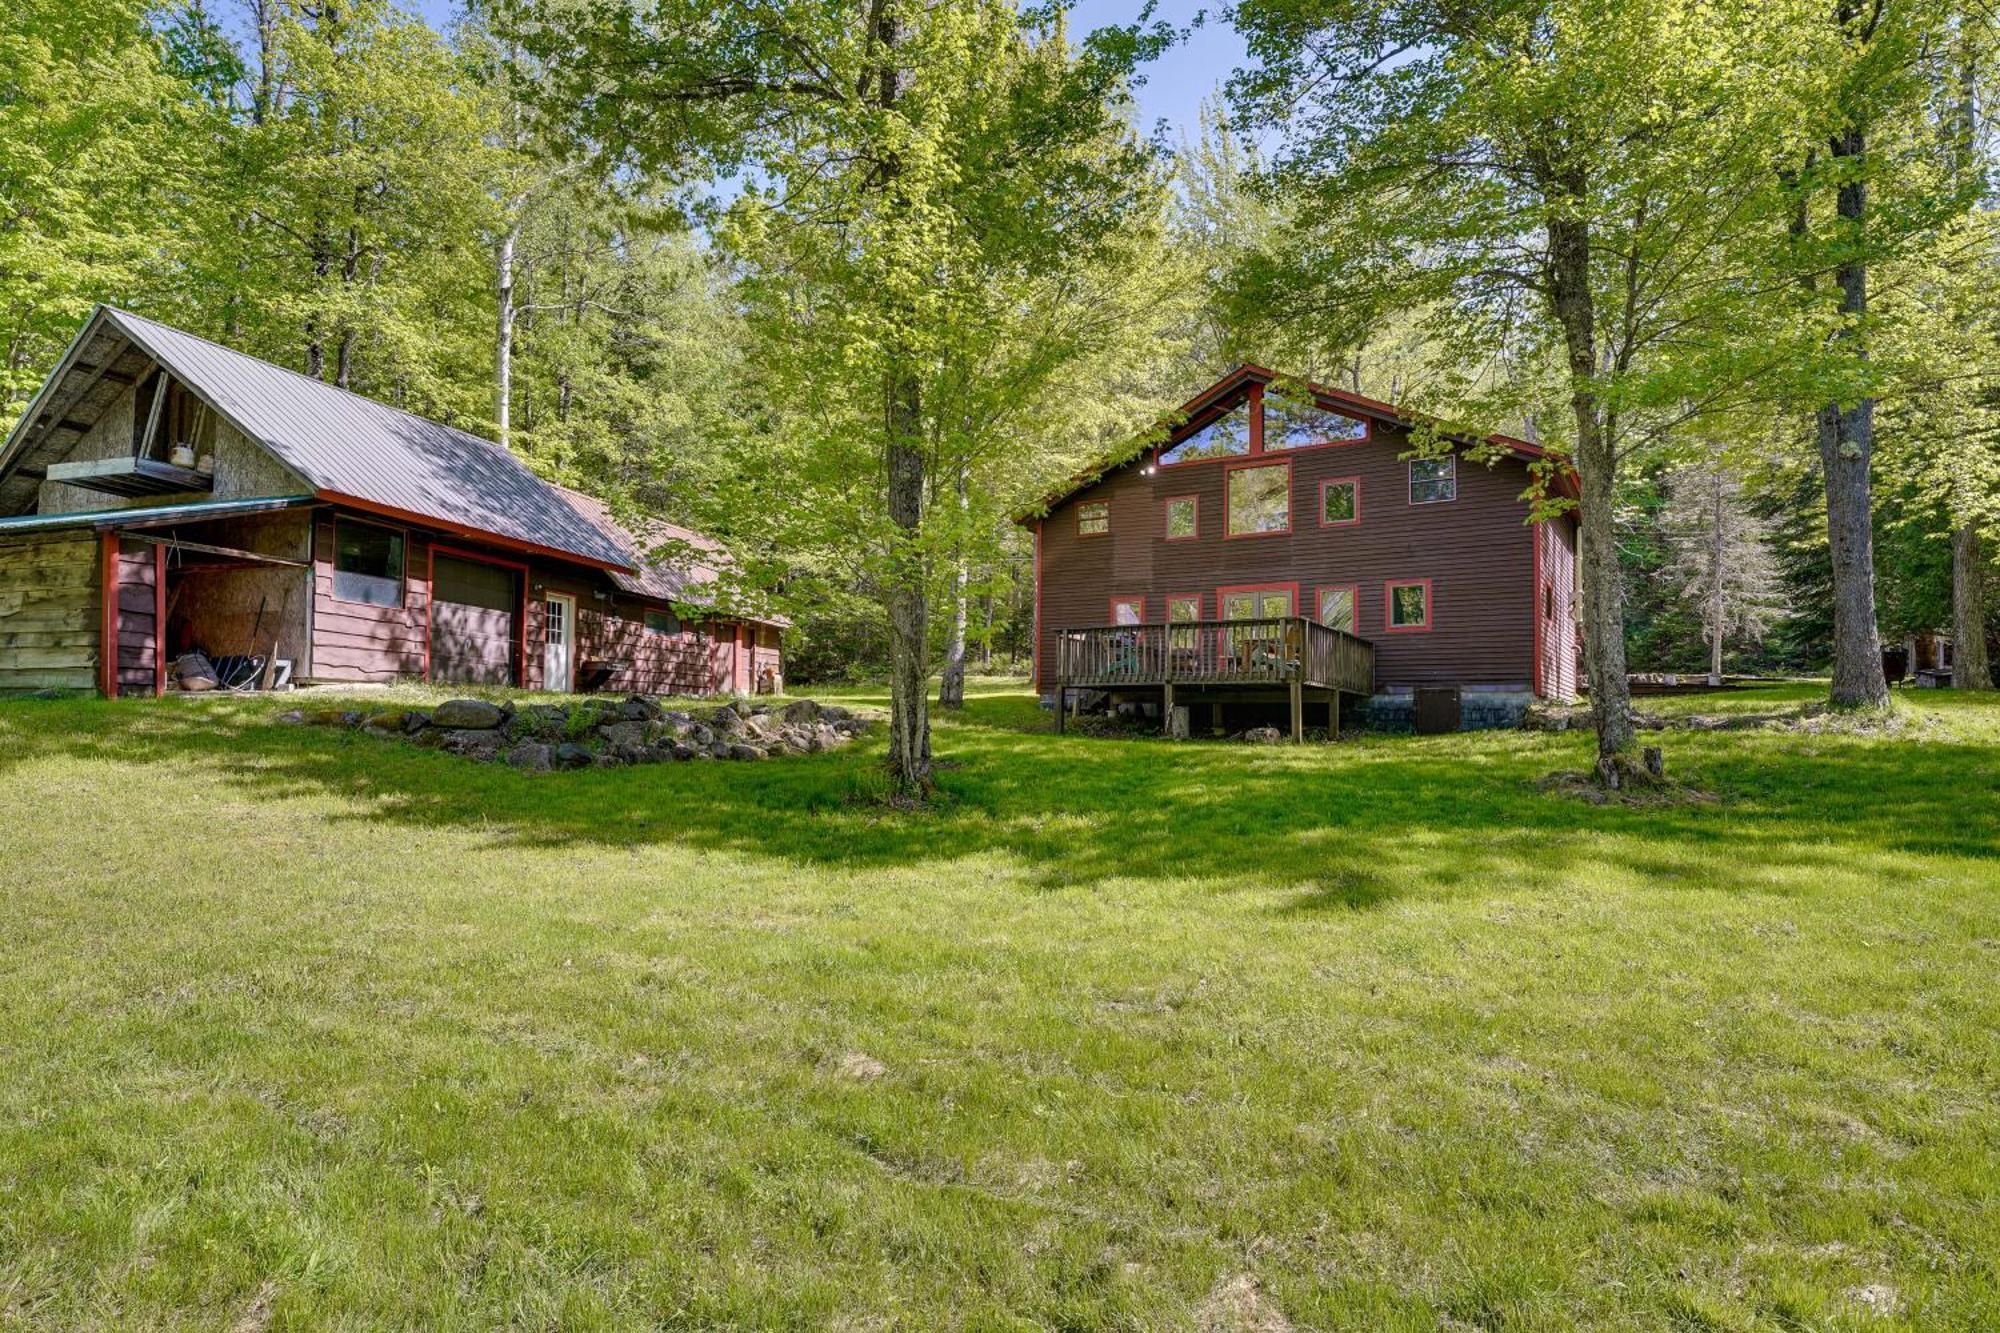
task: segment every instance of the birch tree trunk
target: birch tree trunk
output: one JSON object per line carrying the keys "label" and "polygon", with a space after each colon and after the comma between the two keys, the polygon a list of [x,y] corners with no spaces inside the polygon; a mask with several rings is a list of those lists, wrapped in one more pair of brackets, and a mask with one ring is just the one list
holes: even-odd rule
{"label": "birch tree trunk", "polygon": [[496,246],[495,263],[497,306],[495,337],[495,418],[496,440],[504,448],[511,448],[511,363],[516,319],[515,296],[515,257],[522,225],[519,212],[503,232]]}
{"label": "birch tree trunk", "polygon": [[[966,542],[961,538],[956,552],[951,591],[953,617],[948,638],[939,694],[940,706],[950,708],[962,708],[964,704],[967,636],[969,621],[969,556]],[[969,477],[967,468],[962,462],[956,471],[955,490],[961,528],[969,512]]]}
{"label": "birch tree trunk", "polygon": [[1727,623],[1723,565],[1728,536],[1725,525],[1728,519],[1723,479],[1718,460],[1712,460],[1711,479],[1711,540],[1709,574],[1709,618],[1710,658],[1709,684],[1721,686],[1725,634]]}
{"label": "birch tree trunk", "polygon": [[1986,579],[1984,542],[1979,527],[1968,522],[1953,533],[1953,635],[1955,651],[1953,678],[1954,687],[1962,690],[1983,691],[1992,689],[1991,665],[1987,654],[1985,612]]}

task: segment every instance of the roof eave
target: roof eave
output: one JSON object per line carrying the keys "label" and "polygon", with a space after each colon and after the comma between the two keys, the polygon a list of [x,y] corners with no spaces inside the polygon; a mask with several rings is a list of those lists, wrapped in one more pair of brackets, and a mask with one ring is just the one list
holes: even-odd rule
{"label": "roof eave", "polygon": [[525,541],[473,525],[461,524],[323,488],[315,494],[322,501],[357,509],[379,516],[393,518],[413,526],[431,528],[522,553],[622,574],[637,574],[637,567],[631,564],[615,562],[563,548]]}

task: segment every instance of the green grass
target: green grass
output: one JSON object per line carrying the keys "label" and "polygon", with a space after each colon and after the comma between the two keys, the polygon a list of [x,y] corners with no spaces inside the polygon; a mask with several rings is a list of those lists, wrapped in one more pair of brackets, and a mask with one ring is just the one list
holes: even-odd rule
{"label": "green grass", "polygon": [[[1538,793],[1536,778],[1589,757],[1583,735],[1376,738],[1303,750],[1053,736],[1026,694],[991,690],[938,730],[946,803],[908,816],[858,800],[881,743],[805,759],[524,775],[361,736],[274,724],[268,699],[1,704],[0,1075],[0,1328],[1216,1328],[1226,1292],[1304,1329],[1941,1329],[2000,1325],[2000,706],[1914,693],[1898,705],[1916,724],[1888,736],[1738,732],[1666,736],[1672,772],[1720,799],[1665,809],[1601,808]],[[1730,696],[1730,708],[1802,701],[1805,685]],[[1657,711],[1718,711],[1700,699],[1661,701]]]}

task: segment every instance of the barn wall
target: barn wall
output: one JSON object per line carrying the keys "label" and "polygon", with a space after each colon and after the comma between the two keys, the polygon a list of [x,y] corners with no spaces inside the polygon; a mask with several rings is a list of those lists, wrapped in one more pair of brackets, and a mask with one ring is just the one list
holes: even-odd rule
{"label": "barn wall", "polygon": [[124,539],[119,545],[115,570],[117,606],[116,629],[116,688],[119,695],[155,695],[159,684],[158,602],[159,547],[152,543]]}
{"label": "barn wall", "polygon": [[[1415,506],[1408,501],[1407,433],[1392,423],[1376,420],[1371,440],[1264,455],[1256,461],[1290,458],[1292,528],[1285,534],[1225,538],[1225,460],[1157,467],[1149,477],[1137,461],[1057,504],[1043,522],[1040,561],[1039,687],[1053,689],[1055,631],[1109,623],[1112,598],[1143,596],[1146,621],[1163,621],[1169,594],[1200,594],[1203,618],[1220,618],[1218,588],[1234,585],[1297,584],[1300,613],[1312,614],[1318,586],[1357,585],[1357,633],[1375,644],[1378,688],[1445,682],[1526,691],[1533,677],[1536,636],[1533,531],[1525,525],[1526,465],[1510,458],[1491,466],[1459,460],[1456,500]],[[1431,580],[1431,628],[1420,632],[1385,632],[1387,581]],[[1321,526],[1318,510],[1321,481],[1353,477],[1360,480],[1360,522],[1345,526]],[[1165,540],[1165,500],[1190,495],[1198,499],[1198,536],[1192,540]],[[1108,500],[1112,525],[1109,536],[1078,535],[1077,505]]]}
{"label": "barn wall", "polygon": [[0,693],[33,691],[46,688],[95,689],[102,616],[99,545],[93,534],[60,534],[0,544]]}
{"label": "barn wall", "polygon": [[[295,679],[310,675],[312,571],[285,567],[244,568],[182,576],[175,556],[169,566],[168,652],[175,655],[196,648],[212,654],[267,654],[292,661]],[[310,559],[313,516],[297,512],[219,520],[178,530],[180,535],[192,540],[292,560]]]}
{"label": "barn wall", "polygon": [[333,591],[334,522],[331,515],[321,515],[314,522],[311,676],[316,680],[390,682],[403,678],[422,679],[426,672],[430,541],[420,532],[404,530],[405,576],[402,605],[393,608],[342,600]]}
{"label": "barn wall", "polygon": [[528,682],[531,688],[544,689],[544,599],[549,592],[571,595],[577,604],[577,662],[612,660],[628,663],[605,685],[606,692],[699,695],[730,691],[734,654],[734,623],[682,619],[680,633],[671,635],[648,632],[643,623],[649,604],[619,595],[599,601],[603,585],[542,569],[535,574],[530,600],[528,631]]}

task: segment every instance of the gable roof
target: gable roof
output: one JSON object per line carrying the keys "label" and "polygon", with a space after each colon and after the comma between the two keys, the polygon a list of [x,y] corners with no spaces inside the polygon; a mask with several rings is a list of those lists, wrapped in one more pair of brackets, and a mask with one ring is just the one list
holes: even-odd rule
{"label": "gable roof", "polygon": [[[1277,380],[1299,384],[1324,407],[1407,426],[1436,422],[1381,401],[1276,372],[1250,363],[1241,363],[1154,426],[1169,426],[1169,433],[1155,444],[1141,444],[1145,436],[1136,436],[1119,449],[1078,472],[1038,502],[1015,513],[1016,523],[1029,523],[1082,490],[1098,483],[1107,473],[1141,459],[1146,453],[1165,449],[1207,424],[1206,414],[1229,401],[1252,384],[1265,385]],[[1547,450],[1528,441],[1496,433],[1483,440],[1527,461],[1545,458]],[[1566,468],[1563,483],[1569,480]]]}
{"label": "gable roof", "polygon": [[616,572],[633,568],[629,553],[511,453],[491,440],[421,417],[128,312],[100,305],[0,452],[0,474],[20,461],[17,455],[42,423],[42,404],[97,333],[116,332],[168,370],[183,385],[298,475],[321,499],[336,501]]}

